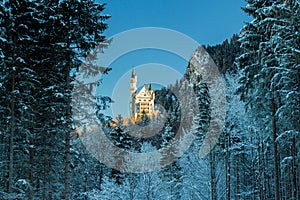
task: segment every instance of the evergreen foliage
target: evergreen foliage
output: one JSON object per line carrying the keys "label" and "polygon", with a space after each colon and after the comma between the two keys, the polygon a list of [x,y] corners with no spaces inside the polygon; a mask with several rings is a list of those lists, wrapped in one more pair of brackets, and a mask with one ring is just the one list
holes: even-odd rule
{"label": "evergreen foliage", "polygon": [[[74,76],[93,77],[100,72],[105,74],[111,69],[96,65],[94,61],[100,49],[108,47],[110,40],[105,43],[103,33],[108,26],[105,22],[109,17],[103,14],[105,5],[95,3],[91,0],[69,0],[21,1],[5,0],[0,3],[0,199],[175,199],[300,199],[300,181],[299,177],[300,121],[300,5],[299,0],[246,0],[247,5],[243,10],[253,18],[252,22],[247,22],[239,34],[219,45],[205,47],[218,67],[225,81],[227,104],[226,121],[218,142],[204,158],[197,156],[211,123],[212,105],[211,91],[191,61],[188,64],[184,78],[169,86],[156,91],[155,105],[159,105],[164,118],[163,125],[154,119],[149,119],[145,113],[139,123],[135,124],[145,132],[157,131],[150,138],[137,138],[132,136],[131,122],[124,123],[122,116],[115,117],[114,121],[101,113],[112,102],[109,97],[95,96],[92,91],[100,82],[83,83]],[[178,131],[183,127],[182,136],[187,130],[195,135],[194,142],[183,156],[159,171],[137,174],[123,173],[105,166],[93,157],[85,148],[78,135],[87,133],[85,127],[78,133],[74,128],[74,124],[81,126],[87,122],[88,116],[96,113],[105,133],[114,145],[129,152],[144,153],[168,148],[176,138],[180,145],[185,145]],[[176,158],[176,150],[171,149],[165,153]],[[191,105],[199,108],[199,112],[190,109]],[[74,89],[74,83],[82,87],[78,90]],[[143,160],[142,164],[146,166],[149,160]],[[73,102],[80,102],[79,106],[74,106]],[[94,110],[87,109],[91,104]],[[75,112],[82,115],[71,115]],[[164,163],[163,157],[158,160]]]}
{"label": "evergreen foliage", "polygon": [[[42,199],[70,199],[70,176],[72,151],[70,141],[73,120],[71,116],[72,81],[72,71],[78,69],[83,58],[98,44],[104,40],[103,32],[108,26],[103,22],[109,17],[102,15],[104,5],[96,4],[92,1],[78,1],[74,0],[58,1],[9,1],[1,1],[1,13],[0,17],[1,29],[1,90],[1,112],[1,133],[3,133],[1,152],[4,163],[1,167],[1,182],[0,187],[3,192],[3,198]],[[21,184],[29,186],[25,189],[19,188]]]}

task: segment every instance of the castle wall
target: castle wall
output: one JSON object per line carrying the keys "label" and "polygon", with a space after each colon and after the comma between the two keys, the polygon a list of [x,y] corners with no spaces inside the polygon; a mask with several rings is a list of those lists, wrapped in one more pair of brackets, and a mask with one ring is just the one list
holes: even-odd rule
{"label": "castle wall", "polygon": [[154,109],[154,105],[155,95],[150,83],[148,89],[145,83],[143,87],[140,91],[137,91],[136,82],[137,84],[137,77],[133,69],[132,74],[130,81],[130,116],[132,120],[132,117],[135,121],[139,121],[141,118],[143,114],[144,111],[150,119],[152,119],[155,112]]}

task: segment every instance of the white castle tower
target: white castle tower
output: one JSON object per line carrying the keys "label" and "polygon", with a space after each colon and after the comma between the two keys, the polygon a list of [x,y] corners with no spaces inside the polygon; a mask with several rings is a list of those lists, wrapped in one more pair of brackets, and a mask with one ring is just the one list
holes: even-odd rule
{"label": "white castle tower", "polygon": [[136,110],[135,109],[135,97],[134,99],[137,89],[136,85],[137,83],[137,77],[134,71],[135,70],[132,70],[132,74],[130,80],[130,117],[134,117],[135,115]]}
{"label": "white castle tower", "polygon": [[130,117],[133,122],[139,121],[144,113],[151,119],[152,119],[155,114],[154,106],[155,94],[153,90],[151,85],[150,83],[148,89],[145,83],[143,87],[138,93],[136,85],[137,83],[137,76],[134,70],[132,70],[132,73],[130,81]]}

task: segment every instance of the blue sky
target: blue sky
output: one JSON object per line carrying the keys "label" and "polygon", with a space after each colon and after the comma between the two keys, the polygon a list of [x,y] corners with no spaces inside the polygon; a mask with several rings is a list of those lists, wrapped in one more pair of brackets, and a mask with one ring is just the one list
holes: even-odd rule
{"label": "blue sky", "polygon": [[240,8],[246,5],[245,0],[108,0],[103,2],[107,4],[104,12],[112,16],[108,21],[109,29],[105,32],[108,37],[126,30],[139,27],[163,27],[179,31],[193,38],[203,45],[209,44],[211,45],[220,43],[226,39],[231,37],[234,33],[238,33],[245,21],[249,21],[248,17]]}
{"label": "blue sky", "polygon": [[[109,74],[102,77],[102,84],[98,89],[98,94],[111,96],[115,102],[112,106],[105,114],[114,115],[121,114],[124,116],[128,116],[129,88],[129,79],[130,73],[133,67],[137,70],[138,80],[138,88],[145,83],[156,83],[158,87],[166,86],[175,82],[185,71],[189,58],[182,55],[179,51],[184,51],[189,57],[197,46],[193,42],[203,45],[213,45],[221,43],[226,39],[228,39],[234,34],[239,32],[245,22],[251,20],[240,8],[247,4],[242,0],[146,0],[108,0],[103,2],[107,4],[104,13],[112,16],[107,22],[110,27],[104,32],[107,38],[113,38],[113,42],[106,52],[98,58],[99,64],[112,67],[112,71]],[[121,37],[123,33],[133,35],[129,30],[144,27],[159,27],[169,30],[167,35],[158,36],[158,41],[150,35],[137,33],[133,38]],[[148,45],[147,48],[137,48],[130,43],[144,44],[140,47],[145,47],[143,40],[152,39],[153,43],[159,42],[152,47]],[[168,35],[174,35],[173,40],[169,43],[167,48],[161,48],[160,44],[170,39]],[[127,51],[120,53],[119,49],[125,49],[129,46],[134,46]],[[106,59],[112,55],[118,54],[112,59]],[[175,38],[183,36],[180,41]],[[177,44],[175,52],[168,49],[174,49]],[[188,46],[190,50],[186,50]]]}

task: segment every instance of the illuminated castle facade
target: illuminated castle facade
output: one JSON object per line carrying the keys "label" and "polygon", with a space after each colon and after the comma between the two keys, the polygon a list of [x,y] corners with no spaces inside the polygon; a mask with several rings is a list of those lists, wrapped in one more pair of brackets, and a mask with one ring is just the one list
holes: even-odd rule
{"label": "illuminated castle facade", "polygon": [[139,121],[145,112],[149,119],[152,119],[156,114],[154,107],[155,94],[150,83],[148,87],[147,87],[145,83],[143,87],[139,92],[137,89],[137,76],[134,70],[132,70],[132,73],[130,81],[130,117],[133,122]]}

